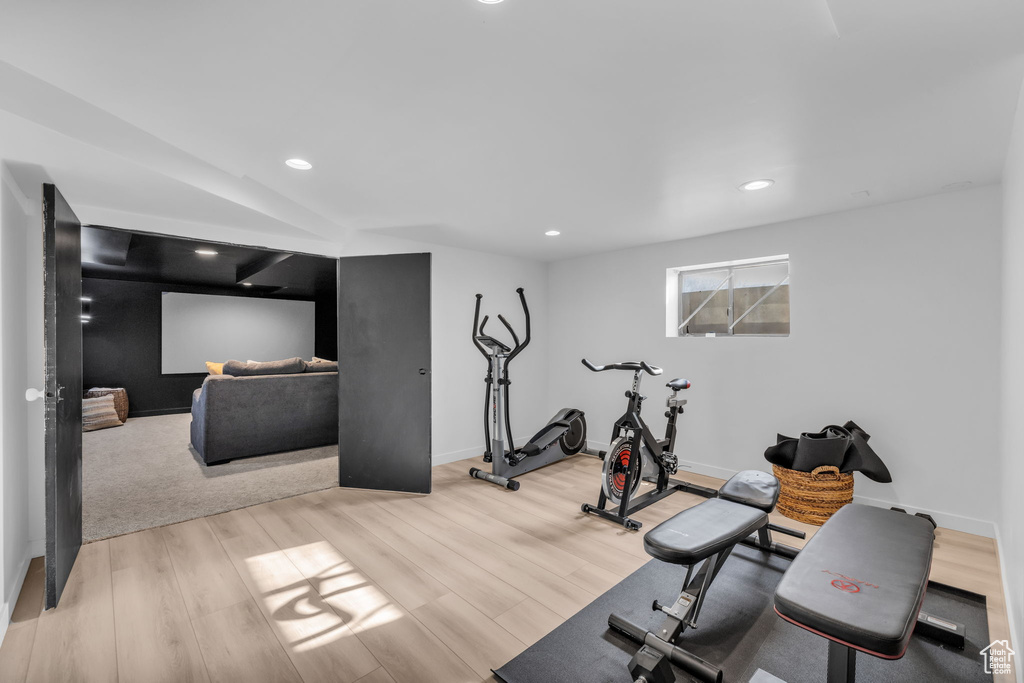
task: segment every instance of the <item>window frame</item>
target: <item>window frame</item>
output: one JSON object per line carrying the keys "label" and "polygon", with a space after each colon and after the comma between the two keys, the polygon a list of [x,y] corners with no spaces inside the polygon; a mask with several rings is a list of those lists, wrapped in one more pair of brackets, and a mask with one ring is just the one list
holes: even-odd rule
{"label": "window frame", "polygon": [[[735,328],[740,323],[781,287],[790,284],[791,274],[791,267],[789,254],[673,268],[668,269],[670,281],[674,290],[676,301],[674,322],[670,322],[667,336],[684,337],[788,337],[792,333],[736,333]],[[786,265],[786,275],[737,318],[735,308],[734,283],[736,271],[774,265]],[[691,333],[684,330],[698,313],[726,286],[728,294],[728,329],[723,332],[713,332]],[[684,317],[684,293],[683,289],[684,277],[696,274],[716,271],[726,271],[728,276],[688,316]]]}

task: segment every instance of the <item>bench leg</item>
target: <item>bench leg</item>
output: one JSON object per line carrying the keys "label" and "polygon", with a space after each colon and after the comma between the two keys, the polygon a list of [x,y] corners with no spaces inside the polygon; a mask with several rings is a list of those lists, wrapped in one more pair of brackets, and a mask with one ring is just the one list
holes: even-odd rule
{"label": "bench leg", "polygon": [[828,666],[827,679],[828,683],[854,683],[855,679],[856,650],[831,640],[828,640]]}

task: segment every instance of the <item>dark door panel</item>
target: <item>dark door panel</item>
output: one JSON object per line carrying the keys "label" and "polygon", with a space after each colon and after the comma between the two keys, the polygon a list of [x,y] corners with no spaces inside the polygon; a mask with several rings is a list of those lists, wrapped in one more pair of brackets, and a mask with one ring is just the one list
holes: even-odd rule
{"label": "dark door panel", "polygon": [[57,605],[80,548],[82,540],[82,382],[81,223],[54,185],[45,183],[43,190],[45,399],[45,447],[46,575],[45,608],[50,609]]}
{"label": "dark door panel", "polygon": [[431,420],[430,253],[340,258],[339,264],[338,291],[339,359],[339,485],[343,487],[425,493],[431,490]]}

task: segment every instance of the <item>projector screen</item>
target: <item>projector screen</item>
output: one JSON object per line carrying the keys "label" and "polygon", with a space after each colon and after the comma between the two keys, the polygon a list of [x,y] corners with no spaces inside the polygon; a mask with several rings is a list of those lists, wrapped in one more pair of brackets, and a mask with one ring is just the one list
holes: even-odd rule
{"label": "projector screen", "polygon": [[306,360],[311,359],[315,346],[315,302],[162,292],[161,311],[162,374],[207,373],[205,361],[224,362],[231,359],[265,361],[279,360],[298,356]]}

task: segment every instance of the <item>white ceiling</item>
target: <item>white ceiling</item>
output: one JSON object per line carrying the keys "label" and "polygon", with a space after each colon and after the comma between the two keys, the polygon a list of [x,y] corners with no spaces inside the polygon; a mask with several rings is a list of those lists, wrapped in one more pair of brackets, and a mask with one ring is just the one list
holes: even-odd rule
{"label": "white ceiling", "polygon": [[[510,0],[491,6],[472,0],[357,0],[345,2],[194,1],[154,3],[0,1],[0,110],[0,156],[23,163],[40,163],[22,132],[35,120],[42,155],[65,171],[54,175],[71,201],[189,220],[343,241],[352,229],[546,259],[691,236],[931,194],[950,182],[998,183],[1024,68],[1024,3],[1014,0],[731,0]],[[740,193],[739,183],[764,176],[777,180],[772,190]],[[315,164],[309,173],[287,169],[282,161],[297,155]],[[554,240],[541,234],[552,227],[564,233]]]}

